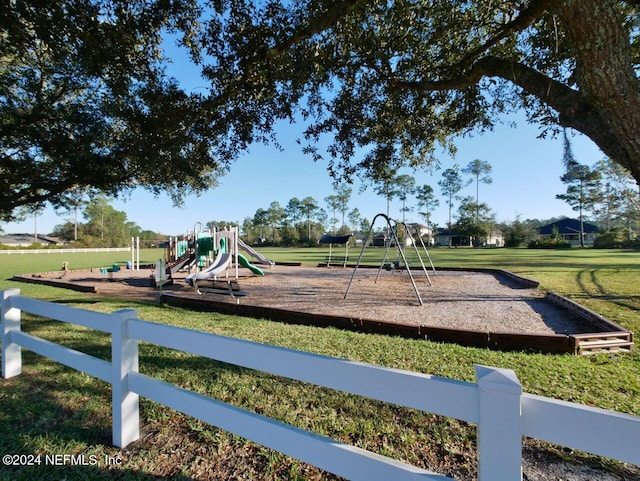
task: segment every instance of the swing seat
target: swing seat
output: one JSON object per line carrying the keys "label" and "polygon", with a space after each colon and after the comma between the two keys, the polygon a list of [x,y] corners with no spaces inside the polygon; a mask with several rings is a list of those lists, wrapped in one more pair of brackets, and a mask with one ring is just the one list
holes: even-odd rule
{"label": "swing seat", "polygon": [[399,270],[400,268],[400,262],[399,260],[395,260],[391,263],[387,263],[389,262],[383,264],[383,268],[388,271],[392,271]]}

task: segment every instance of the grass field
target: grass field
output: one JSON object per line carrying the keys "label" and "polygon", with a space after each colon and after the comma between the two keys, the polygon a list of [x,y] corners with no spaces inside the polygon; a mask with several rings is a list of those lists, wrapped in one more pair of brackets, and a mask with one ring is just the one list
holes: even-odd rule
{"label": "grass field", "polygon": [[[110,389],[106,384],[25,351],[23,376],[0,382],[0,453],[35,455],[85,454],[101,461],[93,466],[50,466],[14,467],[0,466],[0,479],[132,479],[148,480],[166,477],[177,479],[335,479],[318,470],[142,399],[143,438],[123,452],[111,447]],[[140,318],[296,349],[474,382],[475,363],[513,369],[527,392],[640,415],[640,350],[631,354],[584,357],[499,352],[383,336],[273,323],[261,320],[186,311],[175,308],[103,298],[50,287],[16,283],[6,279],[15,274],[56,270],[66,260],[71,268],[97,267],[127,260],[126,253],[96,254],[0,255],[0,289],[19,287],[24,295],[106,312],[127,307],[137,308]],[[475,428],[460,422],[338,393],[148,345],[141,345],[141,371],[244,408],[463,480],[475,478]],[[505,269],[541,282],[541,287],[568,296],[640,335],[640,293],[637,282],[640,272],[640,252],[590,250],[542,251],[519,249],[438,249],[429,251],[437,267],[491,267]],[[110,357],[110,337],[87,330],[25,315],[23,321],[24,330],[105,359]],[[535,448],[551,459],[565,459],[602,467],[631,479],[640,479],[639,469],[527,440],[524,451]],[[326,249],[268,249],[260,252],[277,261],[299,261],[312,265],[325,260]],[[382,258],[382,250],[368,249],[364,261],[378,265]],[[152,263],[163,255],[161,251],[142,250],[142,261]],[[105,456],[120,463],[106,466]]]}

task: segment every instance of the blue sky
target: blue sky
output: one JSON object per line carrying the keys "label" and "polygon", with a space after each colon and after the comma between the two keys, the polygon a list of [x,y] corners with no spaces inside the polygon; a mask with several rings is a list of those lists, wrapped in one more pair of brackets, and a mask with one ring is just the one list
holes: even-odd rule
{"label": "blue sky", "polygon": [[[271,146],[255,145],[232,166],[230,173],[220,179],[219,186],[199,196],[187,196],[184,208],[173,207],[169,196],[163,195],[157,198],[143,190],[135,190],[131,196],[111,202],[114,208],[126,212],[128,220],[136,223],[143,229],[174,235],[193,230],[195,224],[216,220],[233,220],[241,222],[246,217],[252,217],[258,208],[268,208],[271,202],[277,201],[284,207],[291,198],[312,196],[329,212],[324,199],[333,193],[332,181],[324,164],[304,155],[296,142],[302,127],[283,123],[278,133],[284,152]],[[518,215],[523,219],[575,215],[570,207],[554,197],[566,189],[559,179],[563,172],[563,139],[538,139],[539,127],[527,124],[523,114],[503,119],[505,124],[496,126],[495,131],[458,140],[456,158],[441,155],[441,169],[430,174],[425,170],[414,172],[408,169],[398,172],[415,175],[416,185],[430,184],[440,199],[440,207],[433,213],[432,220],[440,226],[447,226],[448,208],[437,184],[443,170],[457,163],[463,167],[476,158],[492,164],[492,185],[480,184],[480,201],[488,204],[499,221],[514,221]],[[386,211],[386,200],[375,195],[370,187],[361,193],[356,180],[348,210],[357,207],[363,216],[372,219],[377,213]],[[167,50],[175,59],[170,71],[187,89],[205,85],[195,68],[181,59],[179,51],[171,47]],[[574,156],[579,163],[592,165],[606,156],[587,137],[579,134],[571,137]],[[66,221],[65,216],[48,208],[37,218],[37,232],[43,234],[51,232],[55,226]],[[0,225],[5,233],[33,233],[34,218],[23,222]],[[391,204],[391,217],[402,218],[400,200]],[[461,195],[475,195],[475,185],[462,189]],[[422,221],[416,211],[406,214],[409,220]],[[506,124],[512,121],[518,123],[515,128]]]}

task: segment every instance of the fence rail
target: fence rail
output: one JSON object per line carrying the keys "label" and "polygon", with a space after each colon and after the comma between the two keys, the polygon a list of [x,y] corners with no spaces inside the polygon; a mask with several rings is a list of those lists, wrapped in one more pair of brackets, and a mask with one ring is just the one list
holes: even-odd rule
{"label": "fence rail", "polygon": [[53,249],[0,249],[0,254],[12,255],[13,254],[53,254],[76,253],[86,253],[109,252],[129,252],[133,249],[130,247],[124,247],[120,248],[89,248]]}
{"label": "fence rail", "polygon": [[[522,393],[522,389],[514,371],[476,365],[476,384],[318,355],[159,324],[139,319],[135,310],[127,309],[104,314],[22,297],[18,288],[0,292],[0,310],[2,325],[2,376],[7,378],[19,375],[22,369],[21,346],[112,384],[113,445],[124,447],[139,438],[139,395],[328,471],[352,480],[447,480],[451,478],[345,444],[224,403],[139,373],[138,364],[138,342],[143,341],[229,363],[386,402],[463,420],[477,425],[479,480],[496,481],[522,479],[522,436],[529,436],[634,464],[640,465],[640,417]],[[21,311],[112,333],[112,360],[108,362],[21,332]]]}

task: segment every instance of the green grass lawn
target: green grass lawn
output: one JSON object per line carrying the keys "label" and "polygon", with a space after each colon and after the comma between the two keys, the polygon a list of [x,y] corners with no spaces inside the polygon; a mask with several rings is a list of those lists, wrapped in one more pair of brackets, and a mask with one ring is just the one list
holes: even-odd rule
{"label": "green grass lawn", "polygon": [[[0,479],[156,479],[169,476],[175,479],[335,479],[328,474],[144,400],[142,404],[143,439],[124,451],[111,447],[110,386],[26,351],[23,376],[0,381],[0,452],[20,454],[81,454],[97,456],[101,461],[97,466],[66,466],[0,467]],[[142,319],[333,356],[474,382],[475,363],[513,369],[527,392],[640,415],[640,353],[583,357],[499,352],[383,336],[283,324],[254,319],[187,311],[175,308],[106,298],[50,287],[18,283],[8,280],[13,274],[57,270],[64,260],[73,268],[94,267],[127,260],[126,253],[96,254],[0,255],[0,289],[20,288],[23,295],[106,312],[128,307],[136,308]],[[460,422],[360,398],[144,344],[140,348],[141,371],[241,407],[460,479],[475,479],[475,428]],[[436,267],[488,267],[504,269],[541,282],[541,288],[568,296],[633,331],[640,340],[640,292],[637,281],[640,271],[640,252],[590,250],[546,251],[519,249],[436,249],[429,250]],[[108,360],[110,354],[110,336],[24,314],[24,330]],[[604,466],[631,479],[640,479],[639,469],[527,440],[526,447],[537,446],[548,457]],[[267,249],[260,252],[277,261],[299,261],[311,265],[324,261],[327,249]],[[364,261],[378,266],[384,253],[383,249],[367,249]],[[163,255],[161,250],[142,250],[142,262],[152,263]],[[123,461],[118,466],[105,466],[104,456]]]}

